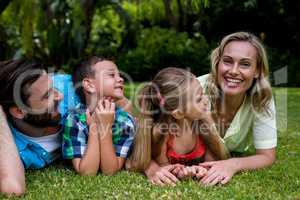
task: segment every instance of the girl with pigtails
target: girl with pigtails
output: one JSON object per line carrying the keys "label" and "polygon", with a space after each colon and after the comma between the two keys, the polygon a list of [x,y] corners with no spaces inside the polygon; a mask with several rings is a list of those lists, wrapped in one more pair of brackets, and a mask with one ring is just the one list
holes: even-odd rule
{"label": "girl with pigtails", "polygon": [[[199,179],[204,176],[207,170],[199,165],[200,162],[223,159],[227,159],[228,154],[217,132],[212,119],[208,110],[208,102],[206,97],[203,93],[202,88],[199,82],[193,74],[186,70],[177,68],[167,68],[160,71],[151,82],[145,85],[140,91],[138,95],[138,106],[140,114],[138,118],[138,130],[135,137],[133,151],[130,158],[127,162],[126,165],[129,170],[144,172],[151,162],[157,163],[161,167],[165,167],[168,172],[169,179],[181,179],[187,177],[195,177]],[[159,180],[155,180],[153,182],[160,184]]]}

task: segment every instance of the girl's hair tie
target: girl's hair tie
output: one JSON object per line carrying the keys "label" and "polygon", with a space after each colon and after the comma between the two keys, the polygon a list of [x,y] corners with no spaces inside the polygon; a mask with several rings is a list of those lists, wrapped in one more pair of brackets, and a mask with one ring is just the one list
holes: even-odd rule
{"label": "girl's hair tie", "polygon": [[159,101],[159,105],[162,106],[164,106],[165,102],[165,99],[164,99],[159,91],[157,91],[157,96]]}

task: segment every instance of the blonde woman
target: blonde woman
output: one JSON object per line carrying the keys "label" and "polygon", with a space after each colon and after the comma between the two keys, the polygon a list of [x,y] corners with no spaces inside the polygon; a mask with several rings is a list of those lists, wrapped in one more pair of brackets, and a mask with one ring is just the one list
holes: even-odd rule
{"label": "blonde woman", "polygon": [[[208,171],[201,181],[205,185],[225,184],[231,179],[234,174],[240,171],[257,169],[269,166],[273,164],[275,160],[275,150],[277,143],[277,135],[274,100],[273,102],[271,87],[267,79],[269,74],[268,63],[265,50],[258,38],[251,34],[246,32],[237,32],[224,37],[219,46],[211,53],[211,64],[212,68],[210,74],[197,77],[205,91],[209,96],[213,118],[220,135],[227,149],[233,157],[226,160],[201,163],[200,165],[207,168]],[[155,183],[160,181],[165,184],[177,182],[177,180],[173,177],[169,167],[160,168],[153,160],[145,172],[149,179]],[[255,154],[245,157],[234,157],[237,155],[245,155],[252,146],[256,149]]]}

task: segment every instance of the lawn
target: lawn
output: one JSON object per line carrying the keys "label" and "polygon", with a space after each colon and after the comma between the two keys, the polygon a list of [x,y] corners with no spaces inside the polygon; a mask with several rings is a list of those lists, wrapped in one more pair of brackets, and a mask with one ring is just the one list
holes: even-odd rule
{"label": "lawn", "polygon": [[172,199],[176,198],[183,199],[253,199],[300,199],[300,144],[300,106],[299,102],[300,96],[300,89],[294,88],[289,89],[281,88],[274,89],[276,99],[279,131],[278,136],[277,162],[270,168],[257,171],[240,173],[234,177],[230,183],[224,186],[206,187],[199,185],[196,181],[192,180],[183,181],[174,187],[162,187],[154,186],[148,183],[146,178],[142,175],[123,171],[112,177],[100,175],[93,177],[81,177],[75,174],[71,169],[63,167],[61,164],[47,168],[43,170],[27,171],[26,174],[27,192],[23,199],[124,199]]}

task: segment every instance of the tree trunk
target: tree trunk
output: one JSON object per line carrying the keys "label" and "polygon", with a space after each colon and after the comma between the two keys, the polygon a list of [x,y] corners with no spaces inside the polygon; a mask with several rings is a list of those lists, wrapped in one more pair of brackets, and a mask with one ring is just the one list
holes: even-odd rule
{"label": "tree trunk", "polygon": [[84,19],[85,25],[85,35],[83,49],[84,51],[87,46],[90,38],[91,26],[93,17],[95,8],[95,1],[93,0],[87,0],[83,1],[84,16],[86,18]]}
{"label": "tree trunk", "polygon": [[122,42],[119,48],[118,49],[118,53],[120,53],[127,49],[131,47],[134,47],[135,45],[136,28],[132,22],[131,16],[123,9],[121,5],[117,4],[114,7],[115,10],[118,14],[122,20],[124,20],[126,32],[124,36],[123,37]]}
{"label": "tree trunk", "polygon": [[177,0],[176,2],[177,2],[178,13],[179,15],[178,20],[178,24],[177,26],[179,31],[184,31],[185,29],[185,24],[186,26],[185,20],[186,22],[185,18],[185,14],[184,10],[182,6],[181,0]]}
{"label": "tree trunk", "polygon": [[178,24],[177,20],[172,11],[171,6],[171,0],[163,0],[165,10],[165,14],[166,18],[169,22],[171,26],[172,27],[177,30],[178,30]]}

